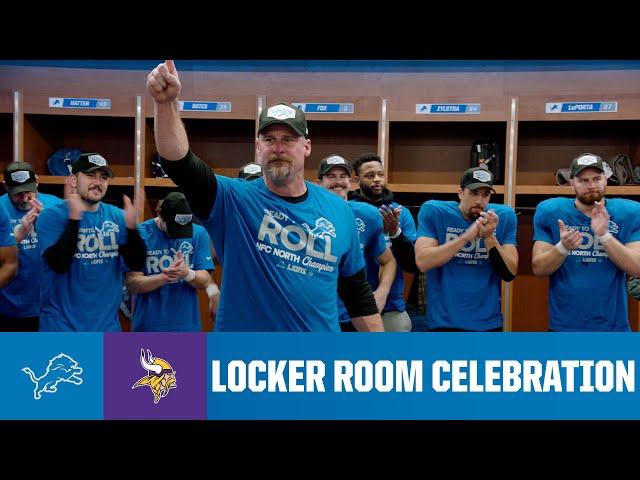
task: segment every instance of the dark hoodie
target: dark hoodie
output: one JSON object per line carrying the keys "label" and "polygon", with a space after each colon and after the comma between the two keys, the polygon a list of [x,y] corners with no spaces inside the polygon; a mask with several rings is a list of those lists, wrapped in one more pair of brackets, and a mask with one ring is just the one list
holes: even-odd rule
{"label": "dark hoodie", "polygon": [[393,197],[393,193],[387,189],[385,187],[379,200],[375,200],[371,199],[365,196],[360,189],[353,191],[352,196],[352,200],[361,202],[368,203],[379,208],[383,205],[389,205],[394,202]]}
{"label": "dark hoodie", "polygon": [[[397,237],[391,240],[391,250],[401,269],[409,273],[417,273],[418,269],[415,260],[414,244],[402,233]],[[368,203],[378,208],[384,205],[391,205],[394,201],[392,192],[384,187],[381,197],[376,200],[371,199],[365,196],[360,189],[353,191],[352,196],[352,200],[360,202]]]}

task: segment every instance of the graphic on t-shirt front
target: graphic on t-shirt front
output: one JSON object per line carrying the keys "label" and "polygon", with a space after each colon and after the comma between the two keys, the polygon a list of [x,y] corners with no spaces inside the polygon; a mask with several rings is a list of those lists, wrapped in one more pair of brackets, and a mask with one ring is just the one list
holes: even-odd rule
{"label": "graphic on t-shirt front", "polygon": [[323,216],[315,220],[313,227],[306,223],[299,225],[283,212],[265,209],[263,218],[259,229],[256,247],[262,253],[280,258],[276,263],[276,266],[299,274],[310,275],[324,271],[333,272],[336,268],[338,259],[332,252],[332,238],[337,238],[334,225]]}
{"label": "graphic on t-shirt front", "polygon": [[[37,248],[38,244],[38,240],[37,235],[35,228],[32,228],[31,232],[24,237],[19,243],[19,248],[24,251],[32,249]],[[20,225],[20,219],[10,218],[11,232],[11,236],[15,237],[15,229]]]}
{"label": "graphic on t-shirt front", "polygon": [[88,227],[80,227],[78,236],[77,251],[74,255],[74,259],[87,260],[89,264],[99,264],[103,263],[104,259],[119,257],[118,242],[119,225],[112,221],[104,221],[101,227],[96,226]]}
{"label": "graphic on t-shirt front", "polygon": [[[194,250],[194,249],[191,243],[187,241],[183,241],[180,245],[178,250],[182,252],[186,259],[187,256],[192,254]],[[174,251],[175,254],[178,251]]]}
{"label": "graphic on t-shirt front", "polygon": [[[587,263],[600,263],[608,257],[603,244],[601,243],[588,225],[567,225],[566,229],[573,229],[577,231],[581,234],[582,238],[581,242],[575,250],[569,250],[569,257],[576,261]],[[609,231],[613,234],[619,233],[619,226],[614,222],[609,220]]]}
{"label": "graphic on t-shirt front", "polygon": [[[488,253],[482,238],[476,238],[474,241],[465,243],[465,245],[458,251],[454,257],[459,264],[477,264],[488,260]],[[446,228],[445,243],[456,239],[466,231],[466,228],[454,227],[450,226]]]}
{"label": "graphic on t-shirt front", "polygon": [[191,257],[194,251],[193,245],[188,241],[184,241],[179,245],[178,249],[172,248],[164,248],[147,250],[146,266],[147,274],[149,275],[162,273],[160,272],[165,269],[170,267],[177,259],[178,252],[182,252],[185,264],[189,265],[189,268],[192,268]]}
{"label": "graphic on t-shirt front", "polygon": [[332,223],[326,219],[321,217],[316,220],[314,228],[310,228],[308,224],[304,223],[302,225],[307,231],[310,235],[316,238],[326,238],[327,235],[336,238],[335,229]]}
{"label": "graphic on t-shirt front", "polygon": [[357,217],[355,220],[356,223],[356,227],[359,233],[363,233],[365,231],[366,227],[364,222],[361,218]]}

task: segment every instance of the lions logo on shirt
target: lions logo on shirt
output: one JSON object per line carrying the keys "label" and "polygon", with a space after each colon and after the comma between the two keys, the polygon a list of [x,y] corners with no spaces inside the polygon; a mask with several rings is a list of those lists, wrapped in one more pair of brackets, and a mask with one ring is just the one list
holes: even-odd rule
{"label": "lions logo on shirt", "polygon": [[326,238],[326,236],[330,236],[336,238],[335,228],[331,222],[323,217],[321,217],[316,220],[315,228],[311,229],[308,224],[304,223],[302,225],[308,232],[311,235],[316,238]]}
{"label": "lions logo on shirt", "polygon": [[[313,229],[306,223],[299,224],[291,223],[283,225],[271,212],[264,215],[259,230],[256,246],[258,250],[296,265],[290,267],[298,270],[299,265],[312,267],[321,270],[332,271],[336,267],[330,263],[336,263],[338,259],[331,251],[331,238],[337,238],[335,227],[330,221],[322,217],[316,219]],[[279,215],[284,220],[291,220],[283,215]],[[327,264],[318,260],[331,262]],[[299,254],[304,253],[304,257]]]}
{"label": "lions logo on shirt", "polygon": [[185,257],[190,254],[193,254],[194,250],[192,244],[186,241],[180,244],[179,249],[181,251],[182,251]]}
{"label": "lions logo on shirt", "polygon": [[356,218],[356,225],[358,232],[363,233],[365,230],[365,224],[364,222],[360,217]]}
{"label": "lions logo on shirt", "polygon": [[115,222],[111,221],[106,221],[102,223],[102,228],[100,228],[96,226],[95,229],[102,237],[109,235],[112,232],[118,233],[119,231],[119,227]]}

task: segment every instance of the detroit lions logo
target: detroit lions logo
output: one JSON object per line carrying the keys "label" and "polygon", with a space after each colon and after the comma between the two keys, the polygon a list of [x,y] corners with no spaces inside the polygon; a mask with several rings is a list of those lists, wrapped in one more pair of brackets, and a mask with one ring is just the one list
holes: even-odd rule
{"label": "detroit lions logo", "polygon": [[335,228],[332,223],[328,220],[322,217],[321,217],[316,220],[315,228],[311,229],[308,224],[304,223],[302,225],[307,231],[311,235],[316,238],[325,238],[329,236],[336,238]]}
{"label": "detroit lions logo", "polygon": [[106,236],[112,232],[118,233],[119,231],[119,226],[115,223],[111,221],[104,221],[102,225],[102,228],[94,227],[96,231],[104,237],[105,236]]}
{"label": "detroit lions logo", "polygon": [[609,220],[608,228],[609,228],[610,233],[615,234],[619,233],[619,227],[616,223],[611,220]]}
{"label": "detroit lions logo", "polygon": [[363,233],[365,230],[365,224],[363,220],[361,218],[357,217],[356,220],[356,225],[358,232]]}
{"label": "detroit lions logo", "polygon": [[193,254],[194,250],[194,249],[191,243],[185,241],[181,243],[178,250],[182,251],[183,255],[187,256],[188,255]]}
{"label": "detroit lions logo", "polygon": [[77,385],[82,384],[83,380],[80,376],[83,370],[73,358],[63,353],[61,353],[50,359],[43,375],[37,378],[33,372],[29,367],[22,368],[22,371],[28,375],[30,379],[35,385],[33,395],[35,400],[39,400],[42,393],[57,393],[58,383],[65,382]]}

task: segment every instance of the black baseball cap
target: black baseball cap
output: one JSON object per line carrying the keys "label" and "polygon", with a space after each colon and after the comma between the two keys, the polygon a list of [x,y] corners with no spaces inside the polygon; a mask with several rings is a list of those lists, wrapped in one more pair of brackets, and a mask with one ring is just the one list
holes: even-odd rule
{"label": "black baseball cap", "polygon": [[72,167],[71,173],[75,174],[79,172],[88,173],[97,170],[104,170],[110,178],[114,178],[115,175],[108,165],[106,159],[98,153],[92,152],[94,153],[82,153],[74,163]]}
{"label": "black baseball cap", "polygon": [[290,127],[300,136],[308,137],[308,128],[304,112],[300,109],[288,103],[280,103],[264,109],[260,112],[258,133],[268,126],[274,124],[284,124]]}
{"label": "black baseball cap", "polygon": [[570,178],[572,178],[578,174],[583,170],[587,168],[594,168],[603,172],[605,171],[602,158],[597,155],[589,153],[584,153],[573,159],[571,163],[570,170]]}
{"label": "black baseball cap", "polygon": [[469,189],[470,190],[475,190],[484,187],[489,188],[494,194],[495,192],[493,185],[493,174],[487,169],[483,167],[474,167],[466,170],[463,174],[460,181],[460,187]]}
{"label": "black baseball cap", "polygon": [[321,160],[318,170],[318,179],[320,179],[329,172],[332,168],[337,167],[341,167],[351,176],[352,172],[352,168],[348,161],[343,157],[337,154],[333,154]]}
{"label": "black baseball cap", "polygon": [[173,238],[193,237],[193,215],[185,196],[179,192],[171,192],[163,200],[160,209],[160,217],[165,221],[168,235]]}
{"label": "black baseball cap", "polygon": [[239,170],[238,174],[238,178],[242,178],[249,181],[254,180],[263,176],[262,167],[256,163],[251,162],[242,166]]}
{"label": "black baseball cap", "polygon": [[32,166],[28,163],[19,161],[9,163],[4,172],[4,180],[10,195],[12,195],[24,192],[37,192],[36,177]]}

